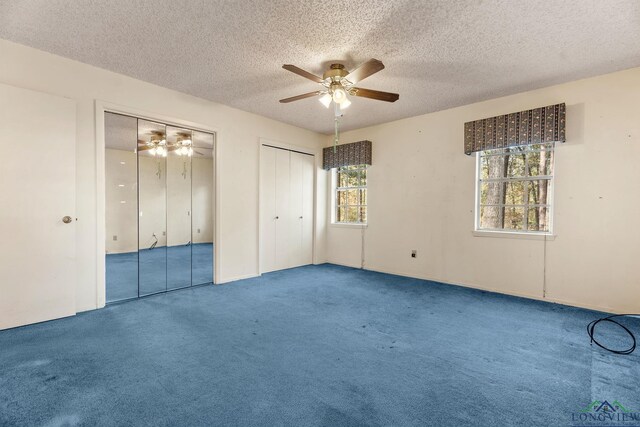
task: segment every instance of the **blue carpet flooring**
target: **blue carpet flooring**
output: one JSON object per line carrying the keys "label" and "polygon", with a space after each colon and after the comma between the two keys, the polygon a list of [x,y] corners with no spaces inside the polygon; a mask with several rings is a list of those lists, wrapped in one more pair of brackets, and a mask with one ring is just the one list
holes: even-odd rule
{"label": "blue carpet flooring", "polygon": [[[564,426],[573,425],[572,416],[595,400],[615,400],[640,413],[640,355],[617,356],[589,346],[585,325],[600,313],[436,283],[329,265],[300,267],[220,286],[199,287],[158,295],[59,320],[0,332],[0,425],[44,426],[63,425],[253,425],[302,425]],[[639,322],[631,318],[632,328],[640,328]]]}
{"label": "blue carpet flooring", "polygon": [[[200,243],[187,246],[160,247],[150,250],[146,249],[139,252],[112,254],[106,254],[106,293],[107,303],[185,287],[213,282],[213,245],[209,243]],[[138,277],[140,277],[140,289],[138,289]]]}

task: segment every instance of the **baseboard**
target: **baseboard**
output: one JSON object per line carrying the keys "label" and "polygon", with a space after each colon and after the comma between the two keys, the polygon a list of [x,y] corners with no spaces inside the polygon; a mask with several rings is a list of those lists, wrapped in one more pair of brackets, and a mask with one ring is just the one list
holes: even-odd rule
{"label": "baseboard", "polygon": [[262,276],[260,274],[252,273],[251,274],[236,276],[225,278],[223,278],[218,282],[215,284],[222,284],[236,281],[241,280],[253,278]]}
{"label": "baseboard", "polygon": [[[468,288],[517,297],[531,299],[551,303],[597,311],[607,313],[613,313],[620,314],[626,312],[625,310],[620,310],[609,307],[596,305],[579,303],[555,298],[544,297],[537,295],[523,293],[489,287],[485,287],[473,284],[457,282],[451,282],[436,278],[430,277],[423,275],[412,274],[404,272],[387,270],[367,267],[365,266],[364,270],[412,278],[440,283],[448,285]],[[340,264],[331,262],[331,264],[340,265],[345,267],[358,268],[350,265]]]}
{"label": "baseboard", "polygon": [[[353,265],[329,260],[325,262],[328,264],[331,264],[340,266],[353,268],[357,269],[361,269],[361,266],[359,265]],[[387,273],[390,274],[394,274],[396,273]],[[375,270],[370,270],[373,271],[377,271]],[[410,276],[405,276],[408,277],[412,277]],[[379,272],[383,272],[385,271],[381,271]],[[400,275],[401,274],[396,274],[398,275]]]}

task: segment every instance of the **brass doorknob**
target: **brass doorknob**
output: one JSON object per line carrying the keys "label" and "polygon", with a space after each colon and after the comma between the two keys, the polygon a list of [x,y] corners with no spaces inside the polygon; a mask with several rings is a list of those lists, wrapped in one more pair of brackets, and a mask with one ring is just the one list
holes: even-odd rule
{"label": "brass doorknob", "polygon": [[63,223],[68,224],[72,222],[72,218],[69,216],[64,216],[62,219]]}

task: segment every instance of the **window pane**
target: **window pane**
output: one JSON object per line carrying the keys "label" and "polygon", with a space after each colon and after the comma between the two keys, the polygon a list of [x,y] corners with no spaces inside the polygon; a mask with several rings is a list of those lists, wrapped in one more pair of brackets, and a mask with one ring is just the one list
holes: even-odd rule
{"label": "window pane", "polygon": [[528,219],[528,231],[540,231],[549,232],[549,219],[548,214],[549,208],[545,206],[533,208],[529,208]]}
{"label": "window pane", "polygon": [[507,171],[506,175],[509,177],[520,177],[525,176],[525,162],[526,156],[521,150],[517,149],[512,149],[511,154],[506,156],[504,161],[507,166]]}
{"label": "window pane", "polygon": [[362,169],[361,172],[360,186],[366,186],[367,184],[367,171],[366,169]]}
{"label": "window pane", "polygon": [[347,203],[347,191],[342,190],[338,190],[340,191],[337,191],[337,205],[346,205]]}
{"label": "window pane", "polygon": [[359,190],[348,190],[346,191],[347,195],[347,204],[350,205],[358,205],[359,203]]}
{"label": "window pane", "polygon": [[503,204],[502,194],[502,190],[506,183],[500,182],[482,182],[480,190],[480,204],[484,205],[486,204],[488,205]]}
{"label": "window pane", "polygon": [[506,183],[505,204],[511,204],[520,205],[524,204],[525,196],[524,190],[528,187],[526,182],[522,181],[514,181]]}
{"label": "window pane", "polygon": [[496,206],[481,206],[480,227],[482,229],[502,229],[502,213],[504,208]]}
{"label": "window pane", "polygon": [[337,183],[338,183],[338,187],[346,187],[348,184],[347,178],[347,174],[343,172],[339,172],[338,174],[338,178]]}
{"label": "window pane", "polygon": [[486,162],[487,166],[486,175],[487,178],[504,178],[506,173],[505,162],[505,156],[490,156],[486,158]]}
{"label": "window pane", "polygon": [[524,220],[524,207],[506,207],[504,211],[504,229],[509,230],[521,231],[524,230],[525,221]]}
{"label": "window pane", "polygon": [[552,175],[552,163],[553,151],[549,151],[545,150],[540,152],[532,152],[528,153],[527,160],[528,165],[529,169],[529,176]]}
{"label": "window pane", "polygon": [[347,172],[346,171],[347,184],[344,186],[354,187],[359,185],[359,181],[358,178],[359,174],[358,171],[354,171],[352,170]]}
{"label": "window pane", "polygon": [[366,189],[362,189],[361,191],[360,189],[360,204],[366,206],[367,204],[367,191]]}
{"label": "window pane", "polygon": [[363,207],[360,207],[360,212],[361,222],[366,223],[367,221],[367,209],[365,206],[361,206]]}
{"label": "window pane", "polygon": [[549,204],[550,198],[550,180],[543,180],[529,181],[527,184],[529,188],[529,204]]}
{"label": "window pane", "polygon": [[347,208],[347,214],[346,221],[351,222],[358,222],[358,215],[359,217],[358,207],[351,207],[351,206]]}
{"label": "window pane", "polygon": [[339,222],[344,222],[346,218],[345,213],[345,208],[343,207],[338,207],[337,212],[337,216],[336,221]]}

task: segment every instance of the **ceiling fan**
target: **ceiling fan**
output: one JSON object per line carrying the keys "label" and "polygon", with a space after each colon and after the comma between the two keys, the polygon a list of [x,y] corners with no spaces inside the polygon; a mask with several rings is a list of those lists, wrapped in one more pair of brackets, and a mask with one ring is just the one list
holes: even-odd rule
{"label": "ceiling fan", "polygon": [[361,97],[389,102],[396,102],[399,98],[398,94],[356,87],[355,84],[376,73],[385,68],[383,63],[376,59],[370,59],[355,70],[350,72],[346,70],[343,64],[337,63],[331,64],[328,70],[324,72],[321,78],[300,68],[290,64],[283,65],[283,68],[294,73],[320,84],[322,89],[304,94],[291,97],[280,100],[280,103],[287,103],[315,96],[320,94],[320,101],[327,109],[334,101],[338,113],[340,108],[347,108],[351,103],[347,95]]}

